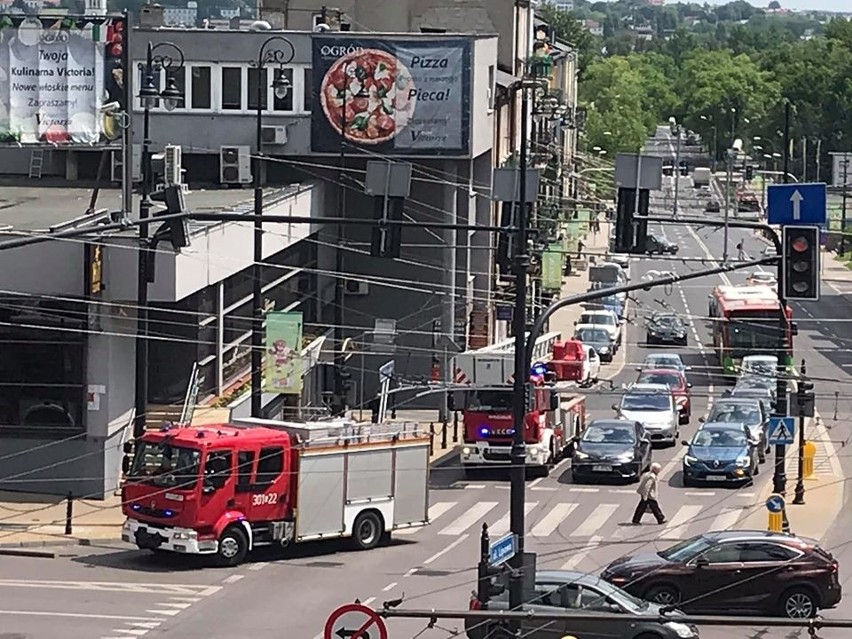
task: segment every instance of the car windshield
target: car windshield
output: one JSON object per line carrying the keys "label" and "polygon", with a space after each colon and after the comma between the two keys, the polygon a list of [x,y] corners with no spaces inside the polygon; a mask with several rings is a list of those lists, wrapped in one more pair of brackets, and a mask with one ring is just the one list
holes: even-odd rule
{"label": "car windshield", "polygon": [[773,376],[775,375],[777,367],[777,358],[770,358],[750,359],[746,358],[743,362],[743,369],[745,372],[762,374]]}
{"label": "car windshield", "polygon": [[765,389],[772,390],[773,380],[762,377],[744,377],[737,381],[735,388],[735,390],[744,389]]}
{"label": "car windshield", "polygon": [[596,314],[582,314],[578,323],[582,324],[603,325],[611,326],[616,324],[615,319],[612,315]]}
{"label": "car windshield", "polygon": [[682,542],[657,553],[660,557],[668,561],[679,563],[684,563],[713,546],[715,542],[703,536],[699,536]]}
{"label": "car windshield", "polygon": [[678,374],[670,373],[662,373],[655,372],[651,373],[642,373],[638,381],[642,383],[666,385],[672,388],[679,388],[683,385],[681,379]]}
{"label": "car windshield", "polygon": [[635,430],[633,426],[607,425],[598,425],[592,424],[587,427],[581,441],[592,443],[601,444],[631,444],[635,443]]}
{"label": "car windshield", "polygon": [[468,400],[467,409],[471,411],[478,411],[483,412],[487,411],[498,412],[503,412],[511,410],[513,405],[513,395],[511,390],[479,390],[468,393]]}
{"label": "car windshield", "polygon": [[173,446],[166,442],[149,442],[143,441],[136,443],[136,450],[132,465],[128,474],[128,478],[149,481],[155,485],[169,487],[190,488],[196,481],[199,475],[200,461],[200,451],[182,447]]}
{"label": "car windshield", "polygon": [[663,355],[661,356],[648,356],[645,361],[645,368],[669,368],[680,369],[684,367],[679,357],[675,356],[667,356]]}
{"label": "car windshield", "polygon": [[741,423],[750,426],[759,425],[762,421],[762,416],[760,410],[755,406],[735,404],[721,404],[713,406],[707,420],[711,422],[734,423]]}
{"label": "car windshield", "polygon": [[576,338],[583,342],[609,342],[609,335],[605,330],[599,329],[581,329],[577,331]]}
{"label": "car windshield", "polygon": [[624,396],[621,406],[622,410],[649,411],[665,411],[671,409],[671,398],[667,395],[660,393],[632,393]]}
{"label": "car windshield", "polygon": [[698,431],[693,441],[693,446],[707,447],[741,448],[745,446],[747,442],[745,433],[728,429],[709,429],[705,428]]}
{"label": "car windshield", "polygon": [[669,327],[674,327],[679,325],[679,319],[675,316],[664,315],[660,316],[656,316],[651,319],[652,323],[662,326]]}

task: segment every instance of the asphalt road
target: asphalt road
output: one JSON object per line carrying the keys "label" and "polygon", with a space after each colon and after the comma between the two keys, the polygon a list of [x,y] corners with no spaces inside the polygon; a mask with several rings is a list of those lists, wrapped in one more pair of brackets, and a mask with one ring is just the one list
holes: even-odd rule
{"label": "asphalt road", "polygon": [[[236,569],[207,569],[203,562],[151,555],[121,546],[69,549],[66,555],[53,560],[0,557],[0,635],[24,639],[52,638],[61,626],[63,639],[104,639],[116,637],[235,639],[314,639],[321,635],[326,617],[339,605],[357,600],[374,605],[404,595],[406,608],[465,609],[475,581],[479,528],[486,521],[494,539],[508,530],[508,481],[499,475],[466,480],[458,467],[452,465],[434,469],[430,527],[395,537],[390,545],[368,552],[350,551],[345,543],[308,544],[287,552],[254,554],[252,562]],[[562,462],[549,477],[527,482],[526,548],[538,554],[538,568],[567,568],[595,572],[620,555],[665,548],[675,542],[707,530],[742,526],[745,515],[764,508],[757,498],[771,474],[771,464],[764,465],[754,487],[685,489],[679,476],[683,446],[654,450],[654,459],[663,464],[661,502],[670,523],[658,527],[650,516],[639,529],[628,525],[637,498],[634,485],[572,485],[568,462]],[[691,437],[711,398],[723,391],[704,318],[711,287],[725,282],[743,283],[747,274],[705,277],[670,289],[638,293],[631,304],[623,362],[607,366],[612,385],[604,381],[586,394],[591,417],[613,416],[610,406],[619,399],[622,385],[634,381],[637,367],[650,350],[644,345],[643,317],[652,311],[670,307],[691,320],[690,345],[675,349],[692,368],[693,422],[681,430],[682,439]],[[848,441],[852,406],[847,363],[852,365],[852,337],[846,327],[852,316],[852,303],[829,287],[820,302],[793,307],[800,329],[796,352],[808,358],[808,371],[815,379],[818,404],[834,441]],[[679,261],[642,258],[633,264],[634,277],[652,271],[684,271],[705,268],[722,255],[723,231],[666,224],[652,228],[680,244]],[[461,624],[440,620],[431,630],[421,621],[395,620],[388,623],[391,639],[445,639]],[[841,560],[841,578],[852,573],[851,515],[845,514],[829,535],[825,545]],[[702,629],[702,638],[790,639],[807,634],[757,628]],[[706,199],[697,197],[689,179],[680,179],[680,209],[683,214],[702,214]],[[747,231],[730,230],[729,253],[736,257],[735,244],[744,239],[747,253],[756,254],[764,245]],[[825,612],[825,617],[852,618],[852,595],[835,610]],[[672,210],[671,194],[654,199],[653,211]],[[841,631],[820,631],[821,639],[842,639]],[[657,147],[670,144],[663,129]],[[851,464],[838,443],[844,469]]]}

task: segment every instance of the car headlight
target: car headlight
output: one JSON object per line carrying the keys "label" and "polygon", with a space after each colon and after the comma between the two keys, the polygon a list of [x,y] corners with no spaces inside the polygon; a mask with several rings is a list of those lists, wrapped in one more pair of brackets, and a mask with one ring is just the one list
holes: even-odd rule
{"label": "car headlight", "polygon": [[609,347],[603,347],[598,351],[602,354],[606,354],[609,353]]}
{"label": "car headlight", "polygon": [[694,457],[689,455],[685,455],[683,459],[683,461],[686,466],[690,466],[698,462],[698,459]]}
{"label": "car headlight", "polygon": [[749,465],[750,461],[750,460],[747,456],[743,456],[736,459],[736,466],[741,467],[745,467]]}
{"label": "car headlight", "polygon": [[579,460],[584,460],[589,459],[590,456],[586,453],[581,451],[577,451],[574,453],[574,457]]}
{"label": "car headlight", "polygon": [[677,636],[683,639],[690,639],[695,637],[695,633],[688,625],[678,622],[666,622],[664,625],[673,631],[674,631]]}

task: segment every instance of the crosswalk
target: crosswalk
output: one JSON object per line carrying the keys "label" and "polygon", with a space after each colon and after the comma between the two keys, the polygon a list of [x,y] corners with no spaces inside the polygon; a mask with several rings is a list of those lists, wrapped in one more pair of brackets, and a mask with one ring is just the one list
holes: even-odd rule
{"label": "crosswalk", "polygon": [[[527,534],[530,539],[544,540],[555,535],[563,539],[571,539],[583,544],[592,543],[598,538],[624,538],[638,533],[653,534],[657,539],[674,540],[685,539],[705,531],[745,528],[747,518],[761,508],[751,492],[747,496],[735,494],[717,496],[714,492],[692,494],[696,502],[663,507],[668,519],[664,525],[635,529],[629,526],[635,505],[635,499],[626,499],[618,503],[602,503],[598,500],[575,501],[552,499],[545,501],[530,500],[525,503]],[[489,535],[494,539],[508,533],[510,524],[508,502],[494,500],[469,502],[442,500],[432,504],[429,510],[431,527],[404,529],[393,533],[398,536],[413,537],[434,534],[446,538],[477,534],[483,523],[488,525]],[[653,519],[647,514],[646,523],[651,524]]]}

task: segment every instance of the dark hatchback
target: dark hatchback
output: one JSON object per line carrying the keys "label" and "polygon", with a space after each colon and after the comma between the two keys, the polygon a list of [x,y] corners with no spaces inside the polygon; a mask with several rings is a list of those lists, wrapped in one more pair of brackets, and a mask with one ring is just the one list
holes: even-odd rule
{"label": "dark hatchback", "polygon": [[794,618],[813,618],[819,610],[836,606],[842,597],[838,562],[815,541],[787,534],[762,531],[741,530],[710,532],[687,540],[657,553],[626,556],[612,562],[600,575],[603,579],[635,595],[669,608],[681,609],[689,613],[753,613]]}
{"label": "dark hatchback", "polygon": [[671,313],[659,313],[651,316],[648,321],[646,327],[646,342],[649,344],[664,344],[687,345],[688,341],[687,328],[687,324],[679,317],[675,314]]}
{"label": "dark hatchback", "polygon": [[648,234],[646,238],[645,251],[649,255],[658,254],[662,255],[667,254],[676,255],[679,250],[679,246],[675,243],[660,235]]}
{"label": "dark hatchback", "polygon": [[599,479],[638,479],[642,472],[651,465],[652,449],[650,439],[641,423],[627,420],[599,419],[589,423],[582,435],[574,440],[572,459],[572,475],[574,482],[579,483]]}

